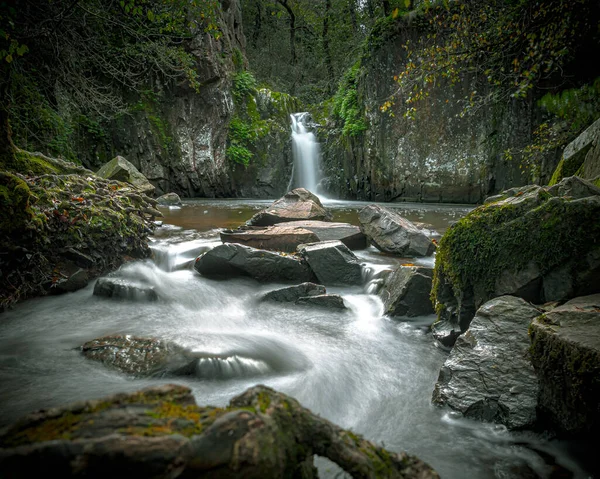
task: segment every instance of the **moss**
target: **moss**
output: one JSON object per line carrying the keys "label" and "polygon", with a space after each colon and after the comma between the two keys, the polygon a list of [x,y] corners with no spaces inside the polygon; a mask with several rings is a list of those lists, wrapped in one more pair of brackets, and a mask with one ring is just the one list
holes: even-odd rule
{"label": "moss", "polygon": [[549,187],[556,184],[566,177],[581,175],[586,152],[580,152],[574,155],[567,160],[563,158],[561,160],[557,166],[549,182]]}
{"label": "moss", "polygon": [[543,274],[562,264],[581,258],[593,247],[600,244],[600,224],[597,220],[600,214],[600,208],[592,205],[584,205],[579,202],[556,198],[547,199],[547,195],[542,195],[543,203],[525,214],[522,208],[512,204],[491,204],[478,207],[450,228],[442,238],[437,249],[432,291],[432,299],[435,305],[442,286],[442,278],[449,282],[453,288],[456,297],[460,297],[465,291],[472,291],[476,288],[488,297],[492,297],[497,279],[503,271],[518,271],[533,261]]}
{"label": "moss", "polygon": [[362,72],[360,60],[354,64],[344,75],[339,85],[333,100],[333,115],[342,122],[342,133],[344,136],[351,137],[357,136],[367,129],[367,124],[364,111],[365,109],[363,102],[359,97],[357,86]]}
{"label": "moss", "polygon": [[7,234],[11,234],[15,231],[27,229],[35,216],[30,204],[32,197],[31,192],[26,182],[20,178],[8,172],[0,172],[0,230]]}
{"label": "moss", "polygon": [[263,413],[265,413],[271,403],[271,399],[270,395],[266,392],[260,392],[257,397],[260,410]]}

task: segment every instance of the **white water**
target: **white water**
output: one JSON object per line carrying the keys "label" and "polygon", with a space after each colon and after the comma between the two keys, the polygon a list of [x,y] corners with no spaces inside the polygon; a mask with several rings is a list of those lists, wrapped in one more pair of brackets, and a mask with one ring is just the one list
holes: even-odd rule
{"label": "white water", "polygon": [[308,118],[308,113],[304,112],[302,113],[295,113],[291,115],[292,143],[292,150],[294,162],[291,184],[292,187],[303,187],[316,194],[318,181],[319,159],[320,150],[318,141],[313,133],[308,130],[305,123]]}
{"label": "white water", "polygon": [[[305,407],[390,449],[408,451],[429,462],[445,478],[529,478],[531,469],[541,478],[573,477],[579,479],[589,477],[565,450],[565,446],[531,433],[509,433],[503,427],[463,420],[431,405],[431,392],[447,353],[437,348],[421,326],[432,323],[433,317],[414,318],[410,323],[384,317],[380,298],[368,293],[376,289],[377,275],[396,259],[370,249],[356,253],[366,267],[366,287],[328,288],[329,292],[341,294],[349,309],[344,312],[333,312],[290,305],[260,303],[261,294],[284,285],[262,284],[243,278],[215,282],[201,276],[192,270],[193,257],[219,243],[216,236],[179,242],[158,238],[153,245],[154,259],[127,264],[115,274],[124,280],[143,282],[152,286],[160,297],[156,302],[117,301],[92,296],[93,285],[75,293],[26,301],[0,317],[0,427],[23,414],[38,409],[174,381],[191,387],[198,403],[223,406],[236,394],[258,383],[264,383],[298,399]],[[197,374],[183,377],[132,378],[84,358],[76,348],[85,342],[107,334],[127,334],[173,341],[198,353]],[[319,460],[321,477],[338,477],[335,468]],[[439,207],[445,223],[453,219],[452,210],[465,214],[459,207]],[[241,204],[237,200],[231,210],[236,216]],[[567,469],[553,470],[553,460]],[[214,209],[203,205],[199,211]]]}

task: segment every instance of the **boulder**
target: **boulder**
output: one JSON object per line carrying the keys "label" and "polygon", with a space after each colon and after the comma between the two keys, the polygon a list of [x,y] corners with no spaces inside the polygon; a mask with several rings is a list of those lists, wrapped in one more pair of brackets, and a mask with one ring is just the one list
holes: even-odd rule
{"label": "boulder", "polygon": [[438,479],[439,475],[424,462],[409,454],[390,452],[348,431],[344,430],[304,408],[294,399],[264,386],[256,386],[233,398],[226,407],[197,406],[190,388],[167,384],[132,393],[120,394],[97,400],[76,403],[69,406],[36,412],[22,419],[0,432],[0,468],[5,476],[17,479],[46,476],[50,467],[56,477],[86,477],[171,478],[178,477],[219,478],[223,479],[301,477],[307,479],[318,477],[312,461],[314,455],[325,456],[358,479],[381,477],[393,479]]}
{"label": "boulder", "polygon": [[84,288],[88,285],[89,277],[87,270],[80,268],[68,268],[71,272],[67,273],[66,277],[52,284],[49,290],[50,294],[60,294],[77,291]]}
{"label": "boulder", "polygon": [[270,207],[254,215],[247,223],[250,226],[271,226],[278,223],[303,220],[331,220],[331,215],[323,206],[318,197],[307,190],[303,188],[297,188],[287,193],[278,200],[273,203]]}
{"label": "boulder", "polygon": [[223,242],[239,243],[254,247],[278,251],[295,251],[298,245],[306,243],[335,240],[342,241],[349,249],[364,249],[367,245],[366,238],[359,227],[345,223],[340,223],[321,221],[293,221],[269,227],[243,227],[236,230],[226,230],[220,233]]}
{"label": "boulder", "polygon": [[347,309],[345,305],[342,297],[336,294],[323,294],[319,295],[316,295],[304,297],[299,298],[295,304],[312,306],[325,309],[336,310],[343,310]]}
{"label": "boulder", "polygon": [[536,421],[536,412],[538,389],[538,381],[529,357],[529,343],[528,329],[532,320],[541,312],[522,299],[512,296],[503,296],[487,302],[478,310],[467,331],[458,338],[449,356],[441,370],[432,397],[433,403],[440,406],[445,405],[469,418],[503,424],[510,429],[521,429],[532,426]]}
{"label": "boulder", "polygon": [[219,234],[223,243],[234,243],[243,244],[251,247],[269,250],[287,252],[295,252],[298,246],[302,244],[319,241],[318,237],[312,232],[304,228],[296,226],[288,226],[288,224],[282,224],[258,229],[234,230],[224,230]]}
{"label": "boulder", "polygon": [[421,231],[412,223],[393,211],[378,205],[368,205],[359,212],[360,228],[372,244],[381,251],[407,257],[431,256],[435,250],[435,245],[428,236]]}
{"label": "boulder", "polygon": [[82,354],[89,359],[101,362],[107,366],[125,373],[137,376],[163,376],[169,374],[186,374],[195,367],[198,358],[189,351],[173,343],[153,338],[143,338],[126,335],[116,335],[99,338],[86,342],[81,348]]}
{"label": "boulder", "polygon": [[449,228],[440,241],[436,256],[432,296],[437,307],[439,321],[433,327],[435,336],[450,345],[456,336],[466,331],[477,309],[492,298],[508,294],[521,297],[535,304],[541,304],[554,301],[565,301],[574,297],[600,292],[600,205],[600,189],[580,178],[565,178],[557,185],[550,187],[529,186],[504,192],[493,201],[477,208]]}
{"label": "boulder", "polygon": [[363,283],[362,272],[362,267],[357,257],[340,241],[327,241],[303,245],[299,246],[299,252],[306,261],[316,276],[319,282],[326,285],[360,285]]}
{"label": "boulder", "polygon": [[294,302],[303,297],[322,295],[326,293],[326,290],[324,286],[309,282],[306,282],[301,284],[268,292],[261,299],[265,301],[280,302]]}
{"label": "boulder", "polygon": [[531,325],[530,333],[532,361],[540,381],[539,406],[542,417],[563,432],[572,435],[592,436],[596,434],[600,425],[600,293],[583,297],[578,297],[551,311],[536,318]]}
{"label": "boulder", "polygon": [[161,196],[156,199],[158,205],[165,206],[179,206],[182,204],[179,195],[175,193],[171,192],[172,193],[168,193]]}
{"label": "boulder", "polygon": [[122,299],[127,299],[151,301],[155,301],[159,298],[153,287],[145,285],[133,283],[123,279],[108,277],[104,278],[99,278],[94,287],[93,293],[95,296],[99,296]]}
{"label": "boulder", "polygon": [[308,264],[297,256],[281,254],[237,244],[228,243],[218,246],[196,258],[194,268],[201,274],[208,277],[221,278],[233,277],[241,275],[252,277],[260,281],[311,281],[314,276]]}
{"label": "boulder", "polygon": [[400,316],[413,317],[434,314],[434,310],[430,298],[433,270],[430,268],[418,266],[400,266],[386,277],[381,288],[378,293],[384,304],[385,314],[392,316]]}
{"label": "boulder", "polygon": [[132,164],[124,158],[120,156],[118,156],[102,166],[96,173],[99,176],[106,179],[126,182],[132,185],[142,192],[148,194],[153,193],[155,188],[141,172]]}

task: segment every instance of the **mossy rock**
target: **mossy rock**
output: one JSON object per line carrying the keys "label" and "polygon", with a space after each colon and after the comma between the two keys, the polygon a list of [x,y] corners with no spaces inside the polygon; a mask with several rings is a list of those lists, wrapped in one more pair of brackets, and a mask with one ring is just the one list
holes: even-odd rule
{"label": "mossy rock", "polygon": [[15,231],[28,228],[34,216],[30,203],[32,196],[30,189],[25,181],[11,173],[5,172],[0,172],[0,229],[7,234],[11,234]]}
{"label": "mossy rock", "polygon": [[549,189],[538,187],[523,189],[499,195],[498,199],[475,209],[450,228],[440,241],[437,253],[431,297],[438,313],[438,321],[433,328],[437,338],[451,345],[456,336],[466,330],[477,309],[486,301],[504,294],[516,295],[536,304],[551,301],[565,301],[577,295],[599,292],[600,286],[600,190],[587,181],[571,177]]}

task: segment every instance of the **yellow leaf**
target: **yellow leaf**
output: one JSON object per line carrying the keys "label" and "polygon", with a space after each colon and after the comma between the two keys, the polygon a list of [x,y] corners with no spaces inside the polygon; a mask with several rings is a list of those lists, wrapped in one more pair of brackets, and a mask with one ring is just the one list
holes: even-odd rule
{"label": "yellow leaf", "polygon": [[399,13],[399,8],[395,8],[392,13],[392,17],[393,19],[397,18],[397,17]]}

